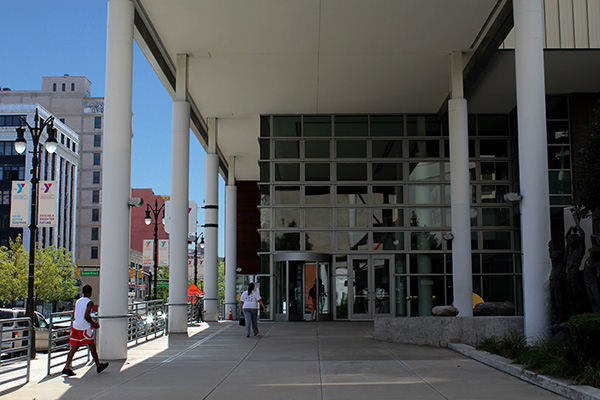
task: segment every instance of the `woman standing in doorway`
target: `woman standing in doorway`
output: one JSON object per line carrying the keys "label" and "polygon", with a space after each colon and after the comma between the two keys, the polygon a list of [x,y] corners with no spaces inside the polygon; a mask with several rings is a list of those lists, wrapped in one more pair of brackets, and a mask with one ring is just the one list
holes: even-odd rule
{"label": "woman standing in doorway", "polygon": [[255,283],[249,283],[248,290],[243,292],[240,298],[242,310],[245,318],[246,337],[250,337],[250,327],[252,326],[255,337],[259,332],[257,323],[258,323],[258,306],[259,304],[266,313],[266,308],[259,293],[255,289]]}

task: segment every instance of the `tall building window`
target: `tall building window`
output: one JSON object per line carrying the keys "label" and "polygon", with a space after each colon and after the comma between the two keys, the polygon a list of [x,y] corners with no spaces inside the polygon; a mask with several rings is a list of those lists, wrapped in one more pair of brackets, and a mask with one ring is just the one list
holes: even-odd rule
{"label": "tall building window", "polygon": [[98,190],[93,190],[92,193],[92,203],[99,203],[100,193],[100,191]]}
{"label": "tall building window", "polygon": [[13,180],[23,180],[25,173],[25,167],[17,165],[6,165],[0,164],[0,180],[12,181]]}
{"label": "tall building window", "polygon": [[98,240],[99,234],[99,228],[95,227],[92,227],[91,230],[91,240]]}
{"label": "tall building window", "polygon": [[[451,243],[444,241],[442,233],[451,227],[449,138],[447,122],[434,115],[345,115],[321,116],[266,116],[261,117],[260,156],[261,227],[259,231],[264,273],[275,267],[275,276],[281,276],[282,264],[272,262],[274,253],[284,251],[314,251],[334,254],[335,269],[337,299],[350,297],[348,304],[336,303],[334,312],[337,319],[352,318],[353,313],[373,312],[409,317],[430,315],[432,306],[452,302],[452,296],[447,289],[452,282]],[[504,202],[503,194],[513,190],[514,172],[512,160],[513,138],[508,115],[469,115],[469,173],[471,192],[471,240],[473,267],[473,292],[491,301],[508,301],[515,305],[520,315],[522,301],[518,287],[521,281],[518,219],[512,205]],[[351,296],[369,289],[358,289],[358,276],[374,284],[371,274],[383,270],[386,282],[396,282],[389,301],[384,304],[370,299],[365,303]],[[275,291],[275,313],[285,313],[284,293],[281,297]],[[419,306],[406,304],[407,294],[418,297]],[[344,283],[355,281],[357,288]]]}
{"label": "tall building window", "polygon": [[65,118],[59,118],[59,120],[61,123],[65,123]]}
{"label": "tall building window", "polygon": [[52,87],[52,91],[55,92],[56,92],[57,88],[57,84],[55,83],[53,83]]}
{"label": "tall building window", "polygon": [[94,221],[99,221],[99,209],[95,208],[93,210],[92,208],[92,213],[91,220]]}
{"label": "tall building window", "polygon": [[100,147],[101,145],[101,135],[94,135],[94,147]]}
{"label": "tall building window", "polygon": [[75,83],[71,83],[71,91],[75,91]]}
{"label": "tall building window", "polygon": [[0,126],[8,126],[6,127],[19,126],[20,124],[20,117],[26,118],[26,116],[24,115],[0,115]]}
{"label": "tall building window", "polygon": [[63,92],[66,91],[66,84],[64,83],[62,83],[62,90]]}
{"label": "tall building window", "polygon": [[95,118],[94,116],[94,128],[97,129],[101,129],[101,118],[100,116],[96,116]]}
{"label": "tall building window", "polygon": [[0,156],[4,156],[19,155],[16,151],[14,147],[14,142],[12,141],[0,141]]}
{"label": "tall building window", "polygon": [[93,184],[100,184],[100,171],[94,171],[93,174]]}
{"label": "tall building window", "polygon": [[10,205],[11,191],[9,190],[0,190],[0,205]]}
{"label": "tall building window", "polygon": [[100,153],[93,153],[93,165],[100,165]]}
{"label": "tall building window", "polygon": [[91,247],[91,251],[90,258],[93,259],[98,259],[98,248],[97,246],[93,246]]}

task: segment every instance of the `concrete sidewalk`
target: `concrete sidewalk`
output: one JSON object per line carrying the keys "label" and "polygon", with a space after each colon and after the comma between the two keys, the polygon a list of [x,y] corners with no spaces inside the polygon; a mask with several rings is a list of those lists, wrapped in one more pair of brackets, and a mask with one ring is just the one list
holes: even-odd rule
{"label": "concrete sidewalk", "polygon": [[0,394],[1,399],[212,399],[266,400],[275,399],[449,399],[562,399],[557,395],[467,358],[448,349],[380,342],[372,339],[372,322],[296,322],[282,323],[260,322],[260,336],[246,338],[243,328],[232,322],[213,323],[190,327],[189,335],[171,335],[130,348],[127,362],[112,362],[105,372],[97,374],[94,366],[89,365],[76,369],[77,377],[68,378],[57,374],[47,377],[35,372],[30,383]]}

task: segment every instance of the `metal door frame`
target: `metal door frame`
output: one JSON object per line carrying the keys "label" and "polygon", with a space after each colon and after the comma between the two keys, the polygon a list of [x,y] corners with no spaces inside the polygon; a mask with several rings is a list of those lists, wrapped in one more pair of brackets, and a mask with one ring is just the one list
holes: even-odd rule
{"label": "metal door frame", "polygon": [[[394,291],[395,287],[394,276],[392,269],[394,260],[394,254],[368,254],[360,255],[348,255],[348,274],[347,279],[350,284],[348,286],[348,314],[349,320],[372,320],[381,317],[395,316],[395,304]],[[374,259],[387,259],[389,262],[389,268],[388,272],[389,280],[389,292],[390,310],[389,314],[376,314],[375,311],[375,276]],[[367,295],[368,313],[362,314],[354,314],[354,260],[366,260],[368,264],[368,269],[367,274],[368,284]]]}
{"label": "metal door frame", "polygon": [[[275,268],[278,262],[285,262],[286,281],[285,284],[285,294],[286,310],[285,314],[275,314],[274,317],[276,321],[289,321],[290,312],[289,311],[289,307],[290,273],[289,275],[290,262],[301,262],[305,265],[308,263],[314,263],[316,267],[317,278],[320,273],[320,263],[329,263],[329,284],[331,287],[332,256],[331,254],[312,252],[288,252],[286,253],[278,253],[274,255],[273,260]],[[306,294],[309,289],[305,288],[302,295],[302,314],[305,315],[305,304]],[[302,273],[303,282],[305,282],[305,269],[303,266]],[[331,308],[331,298],[329,295],[328,300],[330,303],[330,310]],[[316,317],[319,321],[319,312],[317,310]],[[275,285],[274,281],[272,285],[274,291]],[[331,288],[327,288],[330,293]],[[273,299],[276,301],[280,299]]]}

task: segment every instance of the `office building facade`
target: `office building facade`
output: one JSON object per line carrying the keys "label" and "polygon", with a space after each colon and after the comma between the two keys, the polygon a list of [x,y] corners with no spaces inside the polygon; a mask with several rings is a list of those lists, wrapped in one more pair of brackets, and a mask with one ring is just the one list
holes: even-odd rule
{"label": "office building facade", "polygon": [[[97,271],[100,265],[101,209],[102,174],[103,122],[104,98],[91,96],[91,82],[84,76],[43,76],[41,90],[4,90],[0,92],[0,104],[23,104],[34,103],[39,104],[55,116],[56,120],[67,126],[77,133],[79,139],[76,151],[79,156],[79,164],[77,168],[77,184],[73,189],[76,193],[77,203],[72,203],[77,222],[77,235],[71,239],[78,246],[71,246],[77,265],[85,270]],[[59,143],[66,147],[69,141],[68,137],[59,137]],[[91,275],[86,278],[93,284],[97,284],[97,275]]]}
{"label": "office building facade", "polygon": [[[78,181],[80,137],[77,133],[55,118],[54,126],[57,130],[57,150],[51,154],[45,151],[44,144],[48,134],[44,131],[40,139],[39,170],[38,180],[43,181],[56,181],[58,185],[57,190],[56,227],[38,227],[37,242],[44,247],[55,245],[75,254],[77,231],[77,218],[76,207],[78,199]],[[53,115],[38,104],[2,104],[0,106],[0,148],[2,153],[0,156],[2,203],[0,207],[0,245],[8,246],[9,238],[13,240],[20,234],[26,247],[29,251],[30,233],[28,228],[10,228],[10,214],[11,188],[13,180],[30,181],[32,177],[32,154],[33,146],[28,128],[24,131],[28,149],[22,154],[18,154],[14,148],[17,130],[23,117],[31,126],[35,126],[36,114],[42,121],[47,119]]]}

